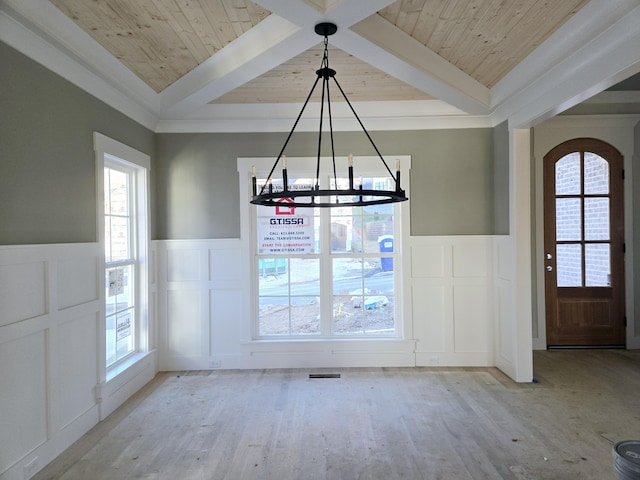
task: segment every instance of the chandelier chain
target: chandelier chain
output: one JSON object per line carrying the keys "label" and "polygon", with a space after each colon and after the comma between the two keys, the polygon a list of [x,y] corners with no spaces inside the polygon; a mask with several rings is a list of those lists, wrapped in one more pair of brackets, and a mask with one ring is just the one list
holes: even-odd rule
{"label": "chandelier chain", "polygon": [[[329,22],[316,25],[315,32],[324,36],[324,48],[322,61],[314,83],[267,177],[258,195],[256,185],[255,167],[252,179],[253,189],[252,204],[268,206],[276,206],[284,200],[289,207],[304,207],[367,206],[401,202],[408,200],[400,184],[400,172],[399,161],[396,162],[396,175],[393,174],[336,78],[336,71],[329,67],[328,36],[337,32],[337,27]],[[389,190],[365,188],[362,180],[358,187],[354,187],[352,157],[350,153],[348,160],[348,189],[339,188],[336,164],[330,86],[330,77],[333,79],[339,91],[395,184],[395,189]],[[321,94],[316,171],[313,185],[308,189],[295,188],[289,191],[287,168],[283,155],[290,140],[319,82],[322,77],[322,90]],[[328,118],[334,187],[320,189],[320,167],[324,116],[326,98]],[[274,172],[282,157],[283,172],[281,191],[274,192],[272,181]],[[300,202],[296,198],[308,198],[309,202]]]}

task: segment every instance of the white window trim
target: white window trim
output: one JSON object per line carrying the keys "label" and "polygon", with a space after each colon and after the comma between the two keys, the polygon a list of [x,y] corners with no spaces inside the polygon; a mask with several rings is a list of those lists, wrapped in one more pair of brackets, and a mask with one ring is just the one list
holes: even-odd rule
{"label": "white window trim", "polygon": [[[149,223],[149,180],[151,165],[150,156],[97,132],[94,132],[94,142],[96,173],[97,213],[97,235],[102,258],[98,282],[99,288],[100,311],[98,345],[99,371],[100,384],[110,380],[128,370],[146,357],[150,350],[151,336],[149,313],[149,258],[150,246]],[[105,249],[104,212],[104,177],[105,157],[113,157],[117,162],[131,167],[135,172],[134,178],[137,195],[135,237],[137,260],[136,319],[136,352],[123,362],[118,362],[108,369],[106,365],[106,308],[104,270],[105,262],[104,253]]]}
{"label": "white window trim", "polygon": [[[257,177],[266,177],[275,161],[274,157],[237,158],[239,180],[241,235],[242,251],[249,253],[242,258],[242,277],[248,280],[249,287],[246,293],[249,306],[249,316],[243,323],[241,329],[241,343],[318,341],[330,342],[343,340],[373,342],[377,341],[388,342],[394,338],[355,337],[347,336],[343,339],[339,336],[312,338],[306,337],[302,340],[288,338],[256,339],[254,330],[258,313],[255,299],[257,295],[257,283],[252,274],[252,262],[255,250],[255,242],[252,235],[252,206],[249,202],[251,197],[251,181],[252,169],[255,165]],[[394,249],[397,249],[398,259],[402,266],[402,271],[397,281],[398,292],[396,296],[398,319],[396,326],[397,340],[413,339],[413,331],[411,317],[410,291],[408,290],[410,270],[409,249],[410,225],[410,201],[400,203],[399,240],[394,243]],[[355,176],[378,176],[382,167],[378,156],[353,156]],[[400,160],[401,183],[410,199],[409,185],[411,162],[411,157],[407,155],[385,155],[386,162],[392,169],[396,166],[389,161]],[[304,171],[315,171],[316,157],[287,157],[287,164],[292,172],[294,167]],[[330,165],[331,158],[321,158],[322,165]],[[346,156],[344,162],[346,171]]]}

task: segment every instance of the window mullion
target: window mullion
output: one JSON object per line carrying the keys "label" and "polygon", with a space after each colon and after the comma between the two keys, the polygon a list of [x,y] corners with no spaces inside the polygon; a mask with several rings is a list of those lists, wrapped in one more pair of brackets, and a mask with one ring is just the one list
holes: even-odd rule
{"label": "window mullion", "polygon": [[[332,263],[333,259],[331,251],[331,220],[330,209],[326,208],[320,208],[320,232],[321,246],[320,269],[321,321],[321,335],[327,337],[331,335],[333,316],[333,268]],[[329,182],[329,177],[323,176],[320,182]],[[328,188],[326,184],[320,188]]]}

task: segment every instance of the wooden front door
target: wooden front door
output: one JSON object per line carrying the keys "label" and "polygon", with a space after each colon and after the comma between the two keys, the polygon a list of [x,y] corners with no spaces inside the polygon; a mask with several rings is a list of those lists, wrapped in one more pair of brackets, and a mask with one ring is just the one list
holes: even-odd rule
{"label": "wooden front door", "polygon": [[623,346],[625,342],[623,190],[623,158],[619,151],[607,143],[595,139],[581,138],[565,142],[552,149],[544,158],[544,194],[546,333],[548,346]]}

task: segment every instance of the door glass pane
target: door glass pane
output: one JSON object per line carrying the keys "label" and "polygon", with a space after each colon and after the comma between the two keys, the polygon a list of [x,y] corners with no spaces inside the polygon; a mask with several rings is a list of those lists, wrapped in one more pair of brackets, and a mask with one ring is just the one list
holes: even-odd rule
{"label": "door glass pane", "polygon": [[556,239],[559,241],[573,241],[582,239],[581,223],[582,219],[581,208],[581,202],[580,198],[556,198]]}
{"label": "door glass pane", "polygon": [[569,287],[582,286],[582,246],[579,244],[557,244],[556,249],[557,287]]}
{"label": "door glass pane", "polygon": [[610,263],[610,244],[587,244],[585,247],[585,266],[586,286],[611,286]]}
{"label": "door glass pane", "polygon": [[607,161],[601,157],[591,152],[585,152],[584,157],[584,194],[609,194],[609,165]]}
{"label": "door glass pane", "polygon": [[581,179],[580,156],[580,152],[574,152],[564,157],[557,162],[555,168],[555,179],[556,195],[575,195],[580,194],[580,183]]}
{"label": "door glass pane", "polygon": [[609,197],[598,197],[596,198],[584,198],[584,206],[585,240],[609,240],[610,236],[609,227],[610,229],[609,216]]}

